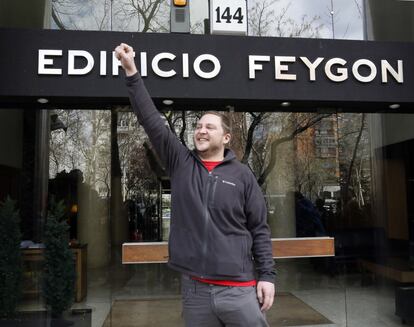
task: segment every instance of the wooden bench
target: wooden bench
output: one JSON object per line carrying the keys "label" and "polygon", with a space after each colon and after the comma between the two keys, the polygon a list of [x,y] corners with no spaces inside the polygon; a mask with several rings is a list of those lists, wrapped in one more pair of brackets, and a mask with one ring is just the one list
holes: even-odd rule
{"label": "wooden bench", "polygon": [[376,275],[384,277],[404,284],[407,283],[414,283],[414,270],[411,269],[407,260],[404,260],[400,258],[392,258],[392,257],[381,263],[362,259],[359,260],[359,264],[363,275],[363,281],[365,276],[366,272],[370,272]]}
{"label": "wooden bench", "polygon": [[[328,237],[313,237],[311,238],[276,238],[272,239],[272,249],[274,258],[293,258],[335,256],[334,242],[334,238]],[[141,242],[139,243],[124,243],[122,249],[122,260],[123,264],[163,263],[168,261],[168,242],[153,242],[151,243]]]}

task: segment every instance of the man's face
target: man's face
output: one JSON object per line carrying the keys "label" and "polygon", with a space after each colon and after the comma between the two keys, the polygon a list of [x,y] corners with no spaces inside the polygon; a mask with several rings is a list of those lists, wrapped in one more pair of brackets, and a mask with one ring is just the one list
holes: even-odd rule
{"label": "man's face", "polygon": [[224,132],[221,121],[221,117],[211,114],[207,114],[202,116],[200,120],[197,123],[196,128],[194,134],[194,142],[196,149],[202,158],[202,159],[207,160],[214,156],[218,154],[224,154],[224,147],[230,140],[230,134]]}

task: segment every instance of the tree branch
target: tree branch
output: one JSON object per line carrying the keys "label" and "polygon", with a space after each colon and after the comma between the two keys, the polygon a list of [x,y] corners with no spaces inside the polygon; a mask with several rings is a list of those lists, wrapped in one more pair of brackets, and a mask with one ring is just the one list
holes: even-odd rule
{"label": "tree branch", "polygon": [[349,194],[349,188],[351,181],[352,173],[355,160],[357,152],[365,125],[365,113],[362,113],[361,120],[361,125],[359,131],[359,133],[356,140],[355,145],[350,163],[350,166],[349,166],[347,179],[344,188],[344,205],[348,202]]}
{"label": "tree branch", "polygon": [[264,169],[260,176],[259,175],[258,181],[259,185],[263,185],[263,184],[268,176],[274,168],[276,163],[277,155],[277,149],[280,144],[293,140],[295,136],[296,136],[319,122],[323,119],[328,117],[333,114],[322,114],[320,115],[316,115],[312,117],[305,125],[299,126],[289,135],[280,138],[275,140],[271,143],[270,150],[270,157],[268,165]]}
{"label": "tree branch", "polygon": [[56,24],[60,30],[66,30],[66,29],[54,7],[53,5],[52,8],[52,18],[53,20]]}
{"label": "tree branch", "polygon": [[187,125],[186,124],[186,113],[184,110],[181,112],[182,126],[179,137],[183,145],[187,146],[186,144],[185,137],[185,133]]}
{"label": "tree branch", "polygon": [[253,137],[254,131],[259,123],[261,122],[264,115],[263,111],[257,115],[253,114],[255,113],[250,113],[250,114],[253,118],[253,120],[248,130],[246,142],[245,149],[243,157],[241,161],[242,163],[246,164],[250,155],[253,145]]}

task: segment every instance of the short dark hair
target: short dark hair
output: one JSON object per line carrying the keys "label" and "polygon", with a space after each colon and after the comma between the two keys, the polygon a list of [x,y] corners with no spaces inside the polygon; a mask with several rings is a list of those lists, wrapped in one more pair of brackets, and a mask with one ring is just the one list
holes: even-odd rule
{"label": "short dark hair", "polygon": [[208,111],[203,113],[203,116],[209,114],[217,116],[221,119],[221,124],[223,129],[225,133],[227,133],[231,134],[231,127],[230,118],[225,113],[217,111]]}

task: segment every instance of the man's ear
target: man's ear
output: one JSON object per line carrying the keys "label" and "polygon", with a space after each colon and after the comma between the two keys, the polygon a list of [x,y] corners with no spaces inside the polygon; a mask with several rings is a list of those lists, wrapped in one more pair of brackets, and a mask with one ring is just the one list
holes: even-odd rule
{"label": "man's ear", "polygon": [[231,139],[231,135],[228,133],[224,135],[224,139],[223,143],[226,144],[228,144],[229,143]]}

